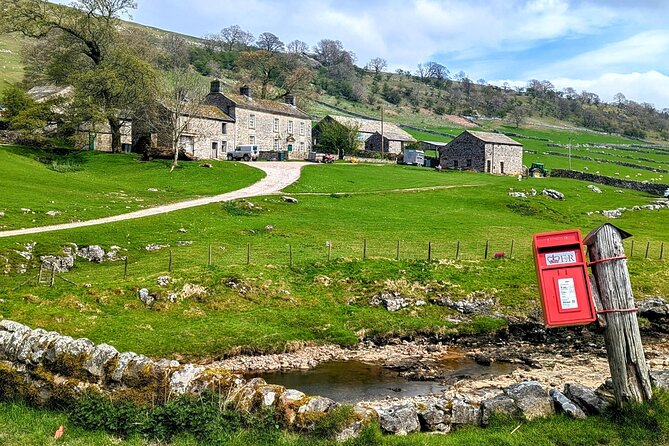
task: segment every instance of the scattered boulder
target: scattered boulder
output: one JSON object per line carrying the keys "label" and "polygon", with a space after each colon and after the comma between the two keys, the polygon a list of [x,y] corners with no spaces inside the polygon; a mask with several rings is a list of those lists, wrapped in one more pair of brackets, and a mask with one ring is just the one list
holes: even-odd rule
{"label": "scattered boulder", "polygon": [[161,286],[162,287],[169,285],[172,281],[172,277],[170,276],[159,276],[157,279],[157,285]]}
{"label": "scattered boulder", "polygon": [[398,293],[384,293],[386,292],[373,296],[370,300],[370,305],[375,306],[384,306],[388,311],[393,312],[398,311],[404,308],[408,307],[412,305],[412,301],[402,296]]}
{"label": "scattered boulder", "polygon": [[504,394],[500,394],[492,398],[483,401],[481,405],[481,426],[487,426],[493,416],[498,415],[512,416],[518,413],[519,409],[514,400],[510,397]]}
{"label": "scattered boulder", "polygon": [[138,296],[141,301],[147,306],[149,306],[155,301],[155,297],[151,295],[148,289],[147,288],[143,288],[138,291]]}
{"label": "scattered boulder", "polygon": [[156,188],[148,188],[147,191],[153,192],[157,192],[160,191]]}
{"label": "scattered boulder", "polygon": [[549,390],[549,394],[553,400],[556,408],[561,411],[565,413],[569,416],[573,418],[579,419],[583,419],[587,418],[583,410],[575,404],[568,398],[558,390],[554,388]]}
{"label": "scattered boulder", "polygon": [[105,255],[105,251],[100,246],[96,245],[87,246],[77,249],[77,256],[85,259],[92,262],[100,263],[104,261]]}
{"label": "scattered boulder", "polygon": [[182,227],[183,228],[178,229],[178,232],[181,233],[186,233],[187,231],[186,229]]}
{"label": "scattered boulder", "polygon": [[543,195],[553,199],[560,200],[564,200],[564,194],[556,190],[552,189],[544,189],[542,192]]}
{"label": "scattered boulder", "polygon": [[564,395],[581,408],[587,415],[596,415],[600,414],[609,406],[609,402],[595,393],[592,389],[577,383],[566,383],[564,391]]}
{"label": "scattered boulder", "polygon": [[508,396],[513,399],[523,415],[528,421],[536,418],[549,416],[555,412],[552,399],[547,393],[540,383],[536,381],[527,381],[508,386],[504,389],[504,393]]}
{"label": "scattered boulder", "polygon": [[274,226],[272,225],[266,225],[264,229],[266,233],[267,232],[272,232],[274,230]]}
{"label": "scattered boulder", "polygon": [[481,409],[480,407],[461,399],[455,399],[452,401],[451,416],[451,425],[473,425],[477,426],[480,425],[481,413]]}
{"label": "scattered boulder", "polygon": [[0,218],[5,217],[5,213],[4,211],[0,211]]}
{"label": "scattered boulder", "polygon": [[420,424],[415,406],[412,404],[402,404],[389,407],[377,409],[382,430],[387,433],[399,435],[405,435],[409,433],[418,432],[420,429]]}
{"label": "scattered boulder", "polygon": [[57,216],[61,214],[61,212],[59,211],[48,211],[45,213],[49,216]]}
{"label": "scattered boulder", "polygon": [[167,245],[154,244],[150,244],[145,246],[145,250],[151,252],[157,251],[162,249],[164,248],[168,248],[171,246]]}
{"label": "scattered boulder", "polygon": [[284,202],[297,204],[298,202],[299,201],[295,198],[288,196],[282,196],[282,199]]}
{"label": "scattered boulder", "polygon": [[669,305],[662,297],[652,297],[635,303],[639,310],[639,316],[646,318],[650,320],[655,320],[665,318],[669,315]]}
{"label": "scattered boulder", "polygon": [[27,208],[21,208],[21,211],[24,213],[31,213],[32,211],[31,209]]}
{"label": "scattered boulder", "polygon": [[432,432],[449,432],[451,428],[450,424],[451,422],[451,417],[444,405],[437,403],[429,404],[422,407],[419,406],[417,412],[420,423],[423,429]]}
{"label": "scattered boulder", "polygon": [[602,193],[602,190],[598,187],[594,185],[589,185],[587,186],[592,192],[600,194]]}
{"label": "scattered boulder", "polygon": [[463,314],[489,314],[495,305],[495,298],[485,298],[479,299],[473,298],[461,300],[453,300],[448,296],[436,301],[437,304],[451,308]]}
{"label": "scattered boulder", "polygon": [[75,258],[73,255],[65,256],[58,256],[49,255],[45,256],[40,256],[40,260],[43,266],[48,269],[52,269],[58,272],[67,272],[74,266],[75,262]]}
{"label": "scattered boulder", "polygon": [[205,168],[213,168],[213,165],[209,163],[204,163],[200,165],[200,167]]}
{"label": "scattered boulder", "polygon": [[667,390],[669,390],[669,370],[663,370],[659,371],[652,371],[650,372],[652,384],[656,387]]}
{"label": "scattered boulder", "polygon": [[188,246],[193,244],[193,241],[177,241],[176,244],[179,247]]}
{"label": "scattered boulder", "polygon": [[520,198],[527,198],[527,194],[523,192],[509,192],[509,194],[507,194],[511,197]]}
{"label": "scattered boulder", "polygon": [[299,407],[298,412],[300,414],[324,414],[328,412],[337,406],[337,404],[334,400],[323,397],[317,396],[309,399],[307,403]]}
{"label": "scattered boulder", "polygon": [[606,210],[602,211],[602,215],[608,218],[613,219],[619,218],[622,216],[622,212],[619,208],[615,210]]}

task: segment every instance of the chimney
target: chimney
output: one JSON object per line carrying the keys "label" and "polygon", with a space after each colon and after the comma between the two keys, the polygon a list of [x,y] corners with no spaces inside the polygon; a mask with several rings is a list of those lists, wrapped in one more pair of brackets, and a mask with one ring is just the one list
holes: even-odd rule
{"label": "chimney", "polygon": [[245,85],[240,88],[240,94],[250,99],[252,98],[251,91],[250,87],[247,85]]}
{"label": "chimney", "polygon": [[210,86],[210,93],[222,93],[220,80],[212,80]]}
{"label": "chimney", "polygon": [[289,94],[285,96],[285,103],[290,105],[292,106],[296,106],[296,99],[294,95],[290,94]]}

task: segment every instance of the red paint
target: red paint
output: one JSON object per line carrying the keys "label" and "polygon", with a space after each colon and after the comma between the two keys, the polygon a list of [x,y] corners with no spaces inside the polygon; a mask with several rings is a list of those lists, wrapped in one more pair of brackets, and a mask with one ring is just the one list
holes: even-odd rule
{"label": "red paint", "polygon": [[581,234],[578,229],[534,235],[533,249],[546,327],[552,327],[582,325],[594,322],[596,318],[596,311],[592,297]]}

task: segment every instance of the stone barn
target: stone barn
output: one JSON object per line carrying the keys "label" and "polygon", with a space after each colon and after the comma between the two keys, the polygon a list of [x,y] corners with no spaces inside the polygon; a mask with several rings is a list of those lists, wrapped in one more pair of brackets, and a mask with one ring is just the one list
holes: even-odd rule
{"label": "stone barn", "polygon": [[458,170],[472,170],[482,172],[505,175],[518,175],[523,174],[523,145],[503,134],[485,132],[465,131],[445,146],[439,148],[440,164],[442,168]]}

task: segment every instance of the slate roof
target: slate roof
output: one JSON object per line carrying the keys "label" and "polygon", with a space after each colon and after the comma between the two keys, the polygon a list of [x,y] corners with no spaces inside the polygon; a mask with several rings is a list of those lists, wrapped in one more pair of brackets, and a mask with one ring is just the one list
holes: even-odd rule
{"label": "slate roof", "polygon": [[231,100],[240,108],[258,111],[295,117],[301,119],[311,119],[311,117],[296,107],[282,102],[263,99],[250,98],[242,95],[225,93],[224,96]]}
{"label": "slate roof", "polygon": [[[336,115],[328,115],[328,117],[343,125],[357,126],[360,133],[369,133],[367,134],[381,133],[381,121],[370,120]],[[393,141],[406,141],[411,142],[416,141],[412,136],[395,124],[388,122],[383,122],[383,134],[386,139]]]}
{"label": "slate roof", "polygon": [[195,117],[230,122],[234,122],[234,119],[233,119],[219,108],[215,106],[211,105],[200,105],[195,114],[194,112]]}
{"label": "slate roof", "polygon": [[450,143],[438,141],[422,141],[422,143],[424,143],[432,145],[439,147],[444,147],[448,145]]}
{"label": "slate roof", "polygon": [[482,132],[472,131],[466,131],[470,134],[476,138],[487,143],[499,144],[510,145],[522,146],[522,144],[501,133]]}
{"label": "slate roof", "polygon": [[62,86],[48,85],[46,86],[37,86],[30,89],[27,93],[30,96],[37,102],[42,102],[55,97],[60,97],[69,95],[74,89],[70,86]]}

